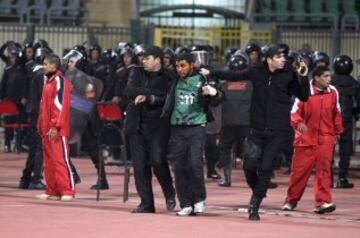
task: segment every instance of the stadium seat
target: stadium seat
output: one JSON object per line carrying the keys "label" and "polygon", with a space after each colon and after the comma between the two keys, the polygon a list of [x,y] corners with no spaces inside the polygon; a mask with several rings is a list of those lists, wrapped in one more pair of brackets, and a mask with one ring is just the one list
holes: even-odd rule
{"label": "stadium seat", "polygon": [[[292,10],[293,13],[296,14],[306,14],[305,7],[305,0],[291,0]],[[304,22],[306,20],[305,16],[295,16],[294,19],[294,21],[300,22]]]}
{"label": "stadium seat", "polygon": [[36,17],[40,17],[44,15],[46,11],[47,7],[46,2],[46,0],[34,0],[32,7],[34,7],[35,8],[32,15],[34,15]]}
{"label": "stadium seat", "polygon": [[[318,0],[314,1],[315,0],[310,0],[309,3],[309,9],[311,14],[313,14],[320,15],[324,13],[323,8],[323,2],[322,0]],[[312,16],[311,19],[312,22],[321,22],[322,20],[322,16]]]}
{"label": "stadium seat", "polygon": [[[347,1],[342,1],[342,7],[344,15],[358,15],[356,7],[356,0],[345,0]],[[350,23],[350,24],[355,22],[355,19],[350,17],[346,18],[346,23]]]}
{"label": "stadium seat", "polygon": [[69,10],[67,10],[67,14],[68,16],[73,18],[75,19],[79,17],[80,15],[80,11],[81,5],[80,0],[71,0],[73,1],[68,1],[67,8],[68,6]]}
{"label": "stadium seat", "polygon": [[276,20],[279,21],[283,21],[281,22],[287,21],[288,17],[286,16],[280,16],[283,14],[288,14],[288,1],[286,0],[275,0],[275,12],[277,16],[276,15]]}
{"label": "stadium seat", "polygon": [[12,9],[13,5],[12,4],[12,0],[4,0],[0,1],[0,15],[3,16],[11,15],[12,13]]}
{"label": "stadium seat", "polygon": [[48,8],[55,9],[60,9],[58,10],[52,10],[50,11],[50,15],[53,17],[59,17],[63,15],[63,12],[62,8],[64,7],[65,1],[66,0],[52,0],[50,4],[50,7]]}
{"label": "stadium seat", "polygon": [[[260,0],[260,13],[267,14],[273,14],[272,7],[272,1],[270,0]],[[261,20],[267,21],[271,21],[272,17],[268,16],[266,16]]]}
{"label": "stadium seat", "polygon": [[[328,0],[324,2],[326,3],[326,5],[327,13],[332,15],[337,16],[339,15],[339,4],[338,0]],[[329,17],[328,16],[327,21],[333,21],[334,19],[333,17]]]}

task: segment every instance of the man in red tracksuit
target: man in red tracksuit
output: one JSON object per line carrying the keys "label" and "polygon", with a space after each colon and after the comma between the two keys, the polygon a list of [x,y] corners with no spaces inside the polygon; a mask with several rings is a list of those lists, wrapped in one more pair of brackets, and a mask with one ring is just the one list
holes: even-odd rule
{"label": "man in red tracksuit", "polygon": [[69,162],[69,157],[68,142],[70,118],[70,94],[71,88],[69,80],[63,76],[59,70],[60,64],[60,60],[58,56],[51,54],[45,58],[43,62],[45,78],[40,105],[40,109],[37,128],[42,139],[45,176],[46,185],[47,185],[45,194],[39,195],[38,198],[44,200],[54,200],[71,201],[75,195],[74,186],[74,182],[71,169]]}
{"label": "man in red tracksuit", "polygon": [[329,84],[331,76],[329,69],[324,66],[316,67],[313,73],[313,80],[310,85],[311,91],[311,95],[307,102],[302,102],[296,99],[291,112],[291,124],[295,132],[295,138],[294,143],[295,149],[292,162],[292,167],[287,197],[284,205],[282,209],[286,211],[292,211],[296,206],[302,196],[313,168],[315,168],[314,190],[315,198],[315,207],[314,212],[320,214],[331,212],[335,210],[336,206],[332,203],[332,199],[330,190],[331,176],[331,162],[333,158],[334,145],[336,141],[336,136],[343,132],[342,122],[338,94],[335,88]]}

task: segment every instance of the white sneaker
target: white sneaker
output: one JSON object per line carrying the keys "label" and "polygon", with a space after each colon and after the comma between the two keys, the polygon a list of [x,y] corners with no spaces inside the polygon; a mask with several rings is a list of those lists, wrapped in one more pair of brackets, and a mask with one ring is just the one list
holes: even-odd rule
{"label": "white sneaker", "polygon": [[295,207],[296,206],[290,203],[285,203],[282,208],[283,211],[293,211]]}
{"label": "white sneaker", "polygon": [[194,206],[194,212],[195,214],[202,213],[205,211],[206,205],[205,201],[200,201],[202,202],[195,203]]}
{"label": "white sneaker", "polygon": [[65,195],[61,196],[61,199],[59,200],[67,202],[73,201],[74,197],[70,195]]}
{"label": "white sneaker", "polygon": [[328,213],[332,212],[336,210],[336,208],[335,204],[331,203],[323,203],[322,205],[314,209],[314,212],[318,214],[321,214]]}
{"label": "white sneaker", "polygon": [[181,210],[176,213],[177,216],[188,216],[192,214],[193,212],[193,210],[191,206],[187,206],[189,207],[185,207],[181,209]]}
{"label": "white sneaker", "polygon": [[55,196],[46,194],[40,194],[42,195],[37,195],[36,197],[41,200],[60,200],[60,197],[59,196]]}

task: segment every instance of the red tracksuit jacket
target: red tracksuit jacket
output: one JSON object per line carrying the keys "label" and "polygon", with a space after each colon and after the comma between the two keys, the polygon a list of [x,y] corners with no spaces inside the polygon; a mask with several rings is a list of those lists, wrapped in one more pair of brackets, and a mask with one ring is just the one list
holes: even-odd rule
{"label": "red tracksuit jacket", "polygon": [[[311,146],[321,144],[335,144],[335,136],[342,133],[343,131],[341,112],[339,102],[339,97],[336,88],[330,85],[326,90],[320,92],[310,81],[310,89],[311,93],[307,102],[301,102],[300,100],[296,99],[291,112],[291,125],[295,131],[295,135],[294,146]],[[296,130],[297,126],[302,121],[307,127],[307,132],[303,134]]]}
{"label": "red tracksuit jacket", "polygon": [[42,98],[40,104],[40,109],[38,121],[37,125],[40,135],[45,136],[49,132],[50,128],[58,128],[58,136],[64,136],[68,137],[70,129],[69,121],[70,113],[70,92],[71,88],[69,80],[63,76],[61,72],[58,69],[51,78],[45,80],[42,93]]}

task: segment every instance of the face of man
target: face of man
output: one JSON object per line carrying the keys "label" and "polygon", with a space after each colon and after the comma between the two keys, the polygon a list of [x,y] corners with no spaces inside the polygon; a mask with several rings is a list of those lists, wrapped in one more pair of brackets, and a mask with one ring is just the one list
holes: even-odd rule
{"label": "face of man", "polygon": [[155,58],[151,55],[147,56],[144,56],[143,60],[142,61],[144,69],[145,70],[151,72],[156,72],[160,70],[161,66],[160,59],[159,57]]}
{"label": "face of man", "polygon": [[326,89],[330,85],[331,75],[330,71],[325,71],[322,75],[318,76],[315,76],[315,85],[320,88],[322,89]]}
{"label": "face of man", "polygon": [[186,77],[193,71],[194,65],[193,63],[188,63],[186,60],[176,61],[176,70],[178,74],[181,78],[185,78]]}
{"label": "face of man", "polygon": [[74,70],[76,67],[76,62],[77,62],[75,58],[74,57],[70,57],[67,64],[69,70]]}
{"label": "face of man", "polygon": [[92,61],[98,61],[100,56],[100,54],[98,50],[93,50],[92,49],[91,54],[90,56]]}
{"label": "face of man", "polygon": [[132,62],[132,56],[128,54],[124,54],[123,59],[124,64],[127,68]]}
{"label": "face of man", "polygon": [[56,69],[57,69],[55,64],[50,63],[46,58],[43,63],[43,67],[44,73],[45,74],[51,73],[56,71]]}
{"label": "face of man", "polygon": [[273,71],[284,68],[286,60],[283,53],[279,54],[274,55],[272,58],[267,58],[267,62],[270,70]]}
{"label": "face of man", "polygon": [[27,60],[29,60],[33,58],[34,54],[34,50],[31,48],[26,48],[26,51],[25,52]]}
{"label": "face of man", "polygon": [[253,51],[251,52],[250,52],[249,56],[251,63],[251,64],[255,64],[259,62],[259,53],[257,51]]}
{"label": "face of man", "polygon": [[163,58],[164,67],[166,68],[170,66],[171,62],[171,59],[169,55],[165,54]]}

